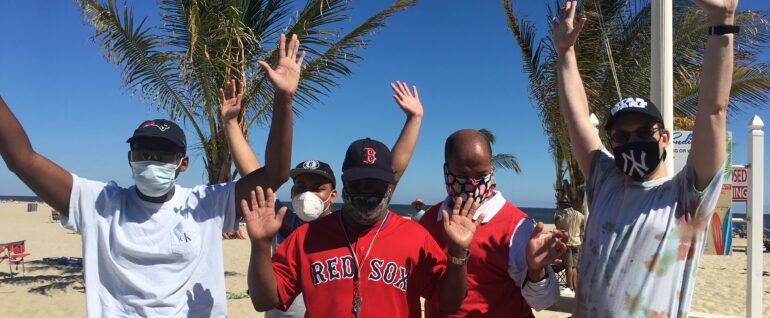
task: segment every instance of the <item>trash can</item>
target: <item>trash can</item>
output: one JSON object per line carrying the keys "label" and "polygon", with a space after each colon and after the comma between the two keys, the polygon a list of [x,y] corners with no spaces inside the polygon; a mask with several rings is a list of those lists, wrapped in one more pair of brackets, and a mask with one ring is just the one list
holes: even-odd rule
{"label": "trash can", "polygon": [[36,212],[38,208],[38,204],[36,203],[28,203],[27,210],[27,212]]}

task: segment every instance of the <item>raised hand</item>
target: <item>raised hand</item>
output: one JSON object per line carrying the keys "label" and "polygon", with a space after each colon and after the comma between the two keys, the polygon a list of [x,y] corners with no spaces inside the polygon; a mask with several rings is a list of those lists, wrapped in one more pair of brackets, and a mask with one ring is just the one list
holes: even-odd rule
{"label": "raised hand", "polygon": [[404,112],[408,118],[415,117],[423,117],[423,108],[421,104],[416,86],[412,86],[413,92],[410,91],[408,86],[405,82],[396,81],[396,83],[389,83],[394,92],[393,98]]}
{"label": "raised hand", "polygon": [[[450,251],[469,248],[475,233],[476,227],[480,225],[484,218],[483,213],[473,222],[473,217],[480,205],[473,200],[467,200],[463,206],[463,199],[459,196],[455,199],[455,203],[450,216],[446,210],[442,210],[442,217],[443,225]],[[453,254],[456,257],[460,257],[465,256]]]}
{"label": "raised hand", "polygon": [[547,235],[541,235],[543,231],[543,222],[538,222],[535,227],[530,239],[527,244],[525,255],[529,271],[540,271],[550,264],[557,264],[561,263],[560,257],[566,250],[566,242],[568,238],[568,233],[562,231],[556,230],[552,233]]}
{"label": "raised hand", "polygon": [[738,0],[695,0],[696,5],[706,12],[709,16],[711,24],[733,24],[734,15],[738,4]]}
{"label": "raised hand", "polygon": [[246,224],[247,231],[249,236],[252,241],[272,241],[281,227],[283,218],[285,215],[287,208],[283,206],[276,214],[275,207],[275,197],[272,190],[268,187],[266,195],[261,187],[257,186],[255,191],[251,191],[251,209],[245,199],[241,201],[243,214]]}
{"label": "raised hand", "polygon": [[227,85],[227,96],[222,88],[219,89],[220,105],[221,105],[220,110],[222,118],[226,122],[233,119],[236,119],[240,113],[242,100],[244,94],[245,84],[235,79],[228,81]]}
{"label": "raised hand", "polygon": [[306,52],[302,52],[301,56],[297,59],[297,55],[300,45],[300,43],[295,33],[292,37],[287,47],[286,43],[286,36],[281,34],[278,45],[279,55],[278,66],[274,70],[264,61],[257,61],[263,69],[272,83],[277,93],[281,93],[293,96],[297,89],[300,76],[300,71]]}
{"label": "raised hand", "polygon": [[557,50],[557,52],[562,53],[573,47],[582,28],[586,22],[586,18],[580,18],[576,24],[574,20],[577,4],[577,0],[567,0],[564,7],[559,10],[559,17],[558,22],[554,16],[551,20],[551,30],[552,30],[554,46]]}

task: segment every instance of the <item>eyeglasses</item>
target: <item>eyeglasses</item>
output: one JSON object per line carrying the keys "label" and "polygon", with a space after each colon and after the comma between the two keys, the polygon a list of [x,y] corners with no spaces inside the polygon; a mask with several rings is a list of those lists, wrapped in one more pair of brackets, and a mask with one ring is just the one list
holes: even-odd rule
{"label": "eyeglasses", "polygon": [[[639,140],[647,140],[651,139],[655,132],[663,130],[659,127],[653,127],[650,126],[646,127],[640,127],[634,131]],[[632,132],[619,130],[610,135],[610,139],[613,143],[620,144],[624,144],[628,142],[631,138]]]}
{"label": "eyeglasses", "polygon": [[139,149],[129,151],[130,161],[157,161],[167,163],[174,163],[178,159],[184,157],[184,155],[180,153],[170,151],[154,150],[145,150]]}

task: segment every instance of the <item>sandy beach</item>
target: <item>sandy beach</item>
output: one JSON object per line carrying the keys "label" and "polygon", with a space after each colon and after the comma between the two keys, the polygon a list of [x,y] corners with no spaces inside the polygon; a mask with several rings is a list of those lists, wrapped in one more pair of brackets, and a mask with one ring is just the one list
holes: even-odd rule
{"label": "sandy beach", "polygon": [[[56,265],[43,262],[43,258],[70,257],[82,257],[80,236],[62,228],[59,224],[50,221],[51,208],[41,203],[37,212],[26,212],[28,203],[0,203],[0,243],[22,240],[26,240],[27,251],[31,254],[26,260],[26,274],[10,277],[8,262],[0,263],[0,308],[4,308],[1,317],[85,317],[85,296],[81,268],[76,265]],[[730,316],[745,316],[746,256],[743,251],[747,240],[735,239],[733,246],[734,253],[730,256],[720,256],[704,255],[698,270],[692,308],[693,312]],[[247,289],[246,276],[249,253],[249,243],[245,240],[224,240],[226,286],[229,293],[242,293]],[[247,298],[228,300],[229,317],[263,317],[260,313],[255,312]],[[763,316],[770,317],[770,254],[764,253],[764,289]],[[536,317],[570,317],[567,313],[555,311],[536,312]],[[569,304],[569,297],[564,297],[561,306]]]}

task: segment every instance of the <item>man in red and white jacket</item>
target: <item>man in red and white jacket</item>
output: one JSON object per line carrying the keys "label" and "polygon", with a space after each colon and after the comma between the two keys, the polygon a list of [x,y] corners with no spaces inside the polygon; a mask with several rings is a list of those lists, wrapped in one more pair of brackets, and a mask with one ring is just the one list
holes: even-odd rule
{"label": "man in red and white jacket", "polygon": [[441,212],[450,208],[458,197],[464,201],[473,200],[480,204],[474,218],[482,218],[481,224],[477,229],[468,252],[470,257],[467,264],[468,278],[468,292],[458,313],[449,315],[441,312],[435,297],[426,301],[426,317],[532,317],[531,309],[542,310],[554,304],[559,298],[558,280],[549,265],[555,262],[566,249],[567,234],[559,231],[541,237],[543,223],[535,224],[526,214],[507,201],[500,192],[496,191],[493,174],[491,145],[483,134],[475,130],[460,130],[449,136],[445,144],[445,158],[444,171],[448,197],[443,201],[432,206],[420,221],[441,247],[446,249],[447,245],[443,232]]}

